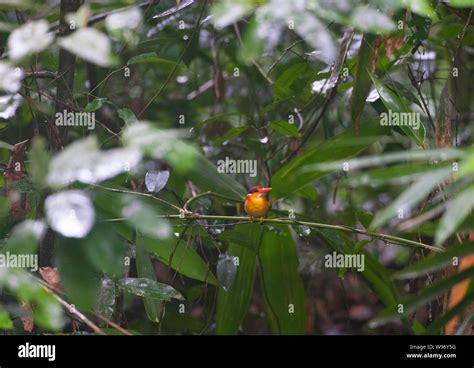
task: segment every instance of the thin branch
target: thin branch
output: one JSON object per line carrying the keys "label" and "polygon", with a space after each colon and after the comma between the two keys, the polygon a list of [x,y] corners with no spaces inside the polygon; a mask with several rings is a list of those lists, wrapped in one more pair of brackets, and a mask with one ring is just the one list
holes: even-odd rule
{"label": "thin branch", "polygon": [[96,333],[100,335],[106,335],[106,333],[98,326],[82,313],[73,305],[69,303],[62,298],[58,295],[55,288],[50,285],[46,282],[31,275],[30,276],[34,279],[41,284],[44,289],[51,293],[56,300],[67,309],[69,313],[73,314],[87,325]]}
{"label": "thin branch", "polygon": [[47,71],[36,71],[34,72],[25,72],[23,75],[22,79],[32,78],[41,79],[54,79],[58,77],[56,73],[55,72]]}
{"label": "thin branch", "polygon": [[95,316],[107,324],[120,332],[124,335],[131,336],[133,336],[133,334],[128,331],[120,326],[116,323],[110,320],[98,313],[94,313]]}
{"label": "thin branch", "polygon": [[[273,224],[292,225],[296,224],[316,228],[326,229],[344,232],[356,233],[387,242],[394,242],[401,245],[405,245],[419,247],[436,252],[443,252],[444,248],[433,246],[423,243],[390,235],[381,233],[354,228],[343,225],[333,225],[322,223],[303,221],[297,221],[290,219],[263,219],[263,223]],[[253,223],[254,221],[247,217],[240,216],[203,215],[195,213],[183,212],[179,215],[169,215],[157,216],[161,218],[174,219],[201,220],[199,219],[218,220],[246,221],[249,223]]]}
{"label": "thin branch", "polygon": [[95,184],[90,184],[90,185],[95,187],[113,192],[126,194],[130,194],[144,197],[152,199],[164,204],[172,208],[181,212],[182,210],[181,208],[167,201],[157,197],[152,194],[150,194],[139,192],[132,191],[107,187],[101,185]]}
{"label": "thin branch", "polygon": [[200,198],[205,197],[211,196],[228,200],[234,202],[241,202],[242,200],[243,199],[238,199],[210,191],[206,191],[208,192],[203,192],[194,196],[189,199],[184,203],[183,208],[185,212],[189,212],[189,208],[190,204]]}
{"label": "thin branch", "polygon": [[430,123],[434,133],[436,130],[435,124],[430,112],[429,108],[421,91],[421,82],[419,83],[417,82],[413,72],[408,64],[408,70],[409,74],[408,75],[411,82],[415,89],[416,89],[421,101],[425,111],[427,114]]}

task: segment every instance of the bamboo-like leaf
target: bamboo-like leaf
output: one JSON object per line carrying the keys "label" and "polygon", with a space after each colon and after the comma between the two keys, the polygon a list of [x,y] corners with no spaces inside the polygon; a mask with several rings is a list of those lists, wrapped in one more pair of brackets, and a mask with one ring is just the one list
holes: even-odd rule
{"label": "bamboo-like leaf", "polygon": [[374,219],[370,227],[372,230],[384,224],[390,219],[395,217],[400,210],[405,212],[413,207],[429,194],[432,190],[450,175],[452,174],[452,170],[449,168],[445,169],[439,169],[423,176],[402,193],[393,203],[379,213]]}
{"label": "bamboo-like leaf", "polygon": [[474,253],[474,243],[466,243],[454,246],[446,250],[445,252],[433,254],[410,266],[409,266],[393,275],[395,279],[410,279],[425,276],[429,273],[439,270],[449,265],[453,265],[453,261],[456,257],[457,261],[466,255]]}
{"label": "bamboo-like leaf", "polygon": [[[218,289],[216,324],[216,334],[221,335],[228,335],[236,333],[247,311],[252,292],[256,268],[256,252],[236,244],[231,244],[228,249],[228,253],[233,256],[238,258],[238,263],[237,270],[234,281],[231,287],[226,291],[222,288]],[[259,225],[252,225],[253,229],[249,230],[256,235],[256,241],[258,241],[260,229],[255,229]]]}
{"label": "bamboo-like leaf", "polygon": [[[150,279],[156,281],[156,276],[153,267],[150,255],[144,248],[142,236],[137,232],[135,246],[136,244],[136,256],[137,276],[140,278],[145,278]],[[162,300],[145,296],[143,299],[145,310],[149,319],[154,322],[160,322],[160,313],[162,305]]]}
{"label": "bamboo-like leaf", "polygon": [[383,303],[388,306],[394,305],[394,304],[398,298],[398,294],[394,285],[389,276],[388,272],[382,264],[368,252],[355,248],[347,238],[340,234],[327,230],[318,230],[317,232],[333,250],[341,254],[363,254],[364,256],[365,266],[362,275]]}
{"label": "bamboo-like leaf", "polygon": [[311,169],[311,165],[318,163],[327,162],[351,158],[359,153],[378,140],[381,136],[389,131],[386,127],[381,127],[375,118],[361,125],[360,131],[358,135],[355,133],[354,129],[350,128],[315,147],[307,150],[305,153],[295,158],[279,170],[272,178],[272,199],[277,199],[290,194],[306,186],[310,183],[326,175],[328,171]]}
{"label": "bamboo-like leaf", "polygon": [[175,238],[173,238],[158,240],[148,237],[143,237],[144,245],[145,249],[157,256],[160,261],[174,269],[178,272],[188,277],[218,286],[218,282],[216,278],[202,259],[190,246]]}
{"label": "bamboo-like leaf", "polygon": [[[375,76],[371,75],[372,80],[376,89],[379,94],[382,101],[389,114],[397,113],[401,120],[401,114],[410,114],[405,116],[412,116],[413,113],[406,104],[401,96],[395,91],[386,86],[379,80]],[[419,145],[424,146],[425,130],[421,117],[418,123],[418,130],[412,121],[410,125],[403,125],[399,120],[399,126],[402,131]],[[394,83],[391,88],[395,88]]]}
{"label": "bamboo-like leaf", "polygon": [[444,214],[439,223],[435,238],[435,244],[441,245],[447,238],[453,234],[465,218],[467,217],[474,207],[474,186],[471,186],[460,193],[448,203],[446,212]]}
{"label": "bamboo-like leaf", "polygon": [[288,227],[284,226],[278,226],[270,231],[264,230],[259,252],[259,258],[263,292],[267,307],[268,318],[274,332],[280,334],[303,334],[305,330],[305,297],[304,288],[298,272],[298,259],[296,249],[296,245],[291,236]]}
{"label": "bamboo-like leaf", "polygon": [[474,276],[474,266],[463,271],[437,281],[421,290],[416,297],[406,298],[399,303],[403,306],[403,312],[401,315],[398,311],[398,306],[394,305],[381,312],[371,323],[373,327],[398,319],[417,309],[419,307],[431,301],[439,295],[465,279]]}
{"label": "bamboo-like leaf", "polygon": [[357,67],[355,74],[354,86],[352,94],[351,115],[356,132],[359,132],[360,120],[364,107],[366,103],[366,99],[370,91],[371,81],[370,76],[375,70],[379,49],[380,37],[374,34],[364,34],[359,52],[359,55]]}

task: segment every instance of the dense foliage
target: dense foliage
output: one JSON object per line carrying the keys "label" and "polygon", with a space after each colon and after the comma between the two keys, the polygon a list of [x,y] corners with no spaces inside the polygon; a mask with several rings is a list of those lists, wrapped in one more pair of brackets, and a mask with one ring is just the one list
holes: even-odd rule
{"label": "dense foliage", "polygon": [[[319,0],[151,1],[9,0],[0,2],[0,163],[3,176],[0,180],[0,329],[6,333],[187,334],[344,334],[349,333],[438,334],[471,333],[473,312],[474,248],[474,171],[472,90],[474,41],[472,0],[431,1],[427,0]],[[247,218],[242,205],[249,187],[256,185],[272,187],[269,197],[272,208],[263,222]]]}

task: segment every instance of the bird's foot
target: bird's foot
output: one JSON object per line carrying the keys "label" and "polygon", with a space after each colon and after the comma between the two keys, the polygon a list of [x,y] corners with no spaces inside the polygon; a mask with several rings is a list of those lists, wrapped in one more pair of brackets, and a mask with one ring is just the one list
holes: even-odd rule
{"label": "bird's foot", "polygon": [[261,216],[260,219],[260,225],[263,225],[263,216]]}

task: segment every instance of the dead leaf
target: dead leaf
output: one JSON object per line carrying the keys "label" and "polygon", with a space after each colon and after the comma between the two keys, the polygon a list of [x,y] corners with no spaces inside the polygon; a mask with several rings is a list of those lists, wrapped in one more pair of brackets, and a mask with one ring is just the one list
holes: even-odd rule
{"label": "dead leaf", "polygon": [[26,332],[30,333],[33,331],[34,327],[34,322],[32,318],[33,312],[31,307],[29,303],[25,302],[21,302],[20,304],[20,308],[24,313],[26,315],[24,315],[20,318],[22,323],[23,329]]}
{"label": "dead leaf", "polygon": [[52,287],[57,289],[61,289],[61,285],[60,278],[57,268],[53,267],[42,267],[38,270],[42,278]]}
{"label": "dead leaf", "polygon": [[26,195],[10,189],[13,184],[21,181],[24,177],[24,163],[28,139],[14,145],[9,161],[3,175],[5,184],[5,195],[10,201],[10,215],[15,220],[20,220],[32,209],[26,199]]}

